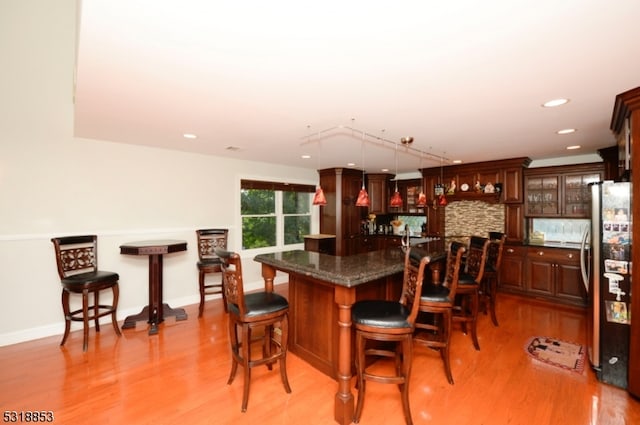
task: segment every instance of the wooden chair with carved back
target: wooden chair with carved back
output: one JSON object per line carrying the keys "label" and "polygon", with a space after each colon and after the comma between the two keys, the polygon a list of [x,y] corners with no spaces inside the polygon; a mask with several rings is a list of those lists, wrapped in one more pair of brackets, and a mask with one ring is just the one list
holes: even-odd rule
{"label": "wooden chair with carved back", "polygon": [[459,286],[458,282],[461,269],[463,255],[467,248],[462,243],[453,241],[450,245],[447,255],[445,271],[444,282],[432,282],[423,284],[420,300],[418,317],[416,321],[413,339],[414,343],[434,349],[439,351],[444,364],[445,372],[449,384],[454,384],[450,363],[450,341],[454,303]]}
{"label": "wooden chair with carved back", "polygon": [[[291,392],[286,370],[286,360],[288,337],[288,319],[289,305],[287,299],[274,292],[261,291],[245,293],[243,282],[241,257],[236,253],[216,248],[216,255],[222,260],[223,287],[227,309],[229,332],[229,339],[232,357],[232,365],[230,375],[227,383],[232,384],[240,364],[244,370],[244,379],[243,396],[241,410],[245,413],[248,403],[251,374],[251,369],[257,366],[266,365],[270,371],[274,363],[279,362],[280,373],[282,382],[287,393]],[[254,358],[252,347],[256,342],[260,342],[262,347],[262,356]]]}
{"label": "wooden chair with carved back", "polygon": [[[117,335],[121,335],[116,316],[119,293],[119,275],[114,272],[98,270],[97,235],[83,235],[79,236],[58,237],[50,239],[54,245],[57,268],[62,287],[62,304],[65,320],[65,331],[60,346],[64,345],[69,335],[72,321],[83,321],[83,351],[87,351],[89,334],[89,322],[93,320],[96,332],[100,331],[99,318],[110,315],[113,327]],[[82,299],[82,308],[71,310],[70,299],[71,294],[80,294]],[[100,304],[100,292],[109,288],[112,292],[112,299],[110,304]],[[94,296],[91,304],[90,295]]]}

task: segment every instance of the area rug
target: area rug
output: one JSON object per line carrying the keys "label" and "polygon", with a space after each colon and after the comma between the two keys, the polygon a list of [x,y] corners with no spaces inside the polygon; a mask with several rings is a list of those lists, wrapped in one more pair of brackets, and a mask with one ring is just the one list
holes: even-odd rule
{"label": "area rug", "polygon": [[584,369],[585,357],[586,351],[583,345],[573,343],[549,337],[531,337],[526,344],[526,350],[529,355],[535,359],[548,364],[567,370],[582,373]]}

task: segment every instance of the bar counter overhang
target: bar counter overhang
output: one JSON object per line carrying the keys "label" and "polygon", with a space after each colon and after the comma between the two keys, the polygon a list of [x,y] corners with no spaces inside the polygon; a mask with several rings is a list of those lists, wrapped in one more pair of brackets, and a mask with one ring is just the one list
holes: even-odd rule
{"label": "bar counter overhang", "polygon": [[[275,275],[278,270],[289,274],[289,350],[316,368],[338,381],[338,389],[335,399],[335,420],[342,424],[348,424],[352,421],[354,402],[351,386],[353,345],[351,323],[351,307],[359,299],[379,299],[398,300],[401,294],[405,252],[399,248],[388,249],[341,257],[307,251],[297,250],[256,255],[254,260],[262,264],[262,273],[267,290],[272,289]],[[445,255],[443,241],[435,241],[417,246],[411,249],[420,249],[430,256],[432,265],[440,264]],[[439,281],[439,266],[432,269],[432,279]]]}

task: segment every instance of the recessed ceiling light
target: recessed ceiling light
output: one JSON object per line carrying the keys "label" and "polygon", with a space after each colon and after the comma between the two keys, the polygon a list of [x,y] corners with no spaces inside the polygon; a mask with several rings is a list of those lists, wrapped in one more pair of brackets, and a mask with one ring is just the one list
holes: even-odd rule
{"label": "recessed ceiling light", "polygon": [[560,135],[570,134],[576,132],[577,130],[573,128],[568,128],[566,129],[558,130],[556,133]]}
{"label": "recessed ceiling light", "polygon": [[579,145],[574,145],[570,146],[567,146],[566,149],[569,150],[574,150],[579,149],[582,147]]}
{"label": "recessed ceiling light", "polygon": [[301,155],[301,158],[304,159],[310,159],[311,157],[311,155],[305,154]]}
{"label": "recessed ceiling light", "polygon": [[183,136],[184,138],[189,139],[196,139],[197,137],[197,135],[190,133],[184,133]]}
{"label": "recessed ceiling light", "polygon": [[558,99],[553,99],[546,102],[542,104],[543,107],[547,107],[547,108],[551,107],[555,107],[563,105],[569,102],[569,99],[563,98],[556,98]]}
{"label": "recessed ceiling light", "polygon": [[387,172],[390,170],[387,168],[383,168],[382,167],[381,172]]}
{"label": "recessed ceiling light", "polygon": [[346,164],[348,165],[347,166],[351,167],[355,166],[355,163],[354,162],[350,162]]}
{"label": "recessed ceiling light", "polygon": [[462,160],[459,159],[451,161],[455,164],[459,164],[462,163]]}

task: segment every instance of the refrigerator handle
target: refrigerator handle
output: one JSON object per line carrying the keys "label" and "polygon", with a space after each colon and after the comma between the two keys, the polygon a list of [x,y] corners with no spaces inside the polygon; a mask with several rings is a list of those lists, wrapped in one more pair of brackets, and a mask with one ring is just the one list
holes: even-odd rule
{"label": "refrigerator handle", "polygon": [[590,233],[588,227],[584,232],[582,238],[580,252],[580,265],[583,282],[587,295],[589,292],[589,279],[591,271],[590,270],[590,262],[588,258],[588,253],[587,242],[590,238]]}

